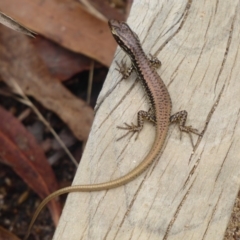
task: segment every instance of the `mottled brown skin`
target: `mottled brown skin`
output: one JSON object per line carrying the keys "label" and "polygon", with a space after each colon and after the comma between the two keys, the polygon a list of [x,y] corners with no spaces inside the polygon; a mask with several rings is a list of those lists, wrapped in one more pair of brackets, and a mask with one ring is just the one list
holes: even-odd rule
{"label": "mottled brown skin", "polygon": [[[118,187],[126,184],[141,174],[149,167],[159,154],[164,143],[170,122],[179,122],[180,129],[187,132],[191,132],[198,134],[197,130],[185,126],[186,117],[185,111],[180,112],[174,115],[170,119],[171,109],[171,100],[167,88],[162,80],[155,70],[156,65],[158,65],[154,57],[149,61],[141,46],[138,36],[132,31],[126,23],[113,20],[109,20],[109,26],[113,36],[119,45],[128,55],[131,58],[132,66],[135,70],[145,90],[147,96],[149,100],[150,108],[149,112],[141,111],[138,114],[138,125],[131,124],[131,125],[125,123],[126,127],[118,127],[128,131],[127,133],[138,133],[143,129],[144,120],[148,120],[154,123],[156,131],[154,143],[148,154],[138,166],[124,176],[112,181],[97,184],[83,185],[79,185],[67,187],[54,192],[44,199],[38,207],[34,214],[25,237],[25,240],[28,238],[32,227],[38,215],[45,205],[52,199],[63,194],[73,192],[86,192],[106,190]],[[131,68],[127,73],[131,74]]]}

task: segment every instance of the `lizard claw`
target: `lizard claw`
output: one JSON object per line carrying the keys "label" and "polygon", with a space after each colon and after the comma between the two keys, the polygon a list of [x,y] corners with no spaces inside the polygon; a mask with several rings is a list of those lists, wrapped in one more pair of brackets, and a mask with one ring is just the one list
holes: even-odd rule
{"label": "lizard claw", "polygon": [[191,124],[190,126],[180,126],[180,130],[188,133],[192,133],[198,135],[198,136],[202,136],[202,133],[199,133],[197,129],[193,128],[192,128]]}
{"label": "lizard claw", "polygon": [[132,125],[125,123],[123,124],[127,126],[126,127],[118,126],[117,127],[117,128],[125,130],[127,130],[127,133],[122,136],[116,140],[118,141],[126,136],[131,133],[133,134],[129,137],[131,138],[135,133],[137,134],[135,139],[136,141],[138,137],[140,132],[142,129],[143,128],[139,126],[132,123],[130,124]]}
{"label": "lizard claw", "polygon": [[119,68],[115,68],[115,70],[116,70],[121,74],[123,79],[127,79],[130,75],[133,69],[132,67],[129,68],[127,67],[125,61],[124,63],[122,59],[120,63],[119,64],[116,60],[116,63],[118,67]]}

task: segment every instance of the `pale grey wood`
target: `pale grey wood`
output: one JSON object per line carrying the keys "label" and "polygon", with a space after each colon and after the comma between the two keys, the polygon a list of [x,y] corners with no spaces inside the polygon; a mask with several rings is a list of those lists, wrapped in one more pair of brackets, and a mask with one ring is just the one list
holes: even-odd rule
{"label": "pale grey wood", "polygon": [[[239,118],[240,94],[240,9],[238,0],[226,1],[221,0],[211,1],[200,0],[196,1],[170,0],[156,1],[138,0],[134,2],[128,22],[141,39],[145,51],[157,55],[162,62],[162,66],[158,72],[168,87],[173,103],[173,113],[185,109],[189,112],[188,123],[201,130],[207,128],[202,139],[193,136],[197,145],[194,153],[189,137],[183,133],[181,141],[178,126],[171,126],[162,154],[149,170],[127,185],[113,190],[90,193],[74,193],[69,196],[53,240],[78,239],[96,240],[155,239],[183,240],[198,239],[218,240],[223,238],[224,234],[239,187],[240,179],[240,122]],[[136,75],[125,81],[120,81],[120,74],[115,70],[117,64],[113,63],[98,101],[102,103],[97,112],[90,136],[79,168],[73,184],[99,183],[120,177],[139,164],[150,148],[154,138],[154,127],[150,124],[146,124],[137,141],[126,138],[118,142],[115,140],[124,133],[115,127],[125,122],[136,122],[137,110],[147,110],[148,106],[141,86],[137,84],[132,88]],[[124,53],[118,49],[114,60],[127,59]]]}

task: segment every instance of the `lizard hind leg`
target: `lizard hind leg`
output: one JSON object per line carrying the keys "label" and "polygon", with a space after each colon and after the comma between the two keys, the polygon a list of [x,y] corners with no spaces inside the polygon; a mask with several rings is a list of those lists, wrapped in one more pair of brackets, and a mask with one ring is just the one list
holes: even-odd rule
{"label": "lizard hind leg", "polygon": [[197,129],[193,128],[191,127],[193,126],[186,126],[185,124],[187,119],[187,115],[188,115],[187,111],[183,110],[183,111],[178,112],[174,114],[170,117],[170,123],[172,123],[177,122],[179,126],[180,132],[180,139],[183,131],[189,134],[191,141],[193,148],[194,146],[193,141],[191,133],[195,134],[199,136],[202,136],[202,133],[199,133]]}
{"label": "lizard hind leg", "polygon": [[138,112],[137,125],[136,125],[132,123],[130,124],[124,123],[125,126],[117,126],[117,128],[125,130],[127,130],[127,133],[122,136],[116,140],[118,141],[126,136],[131,133],[130,139],[134,134],[137,134],[135,139],[136,141],[139,135],[139,134],[143,128],[144,124],[144,121],[147,120],[154,123],[154,124],[156,123],[155,116],[150,109],[148,112],[142,110]]}

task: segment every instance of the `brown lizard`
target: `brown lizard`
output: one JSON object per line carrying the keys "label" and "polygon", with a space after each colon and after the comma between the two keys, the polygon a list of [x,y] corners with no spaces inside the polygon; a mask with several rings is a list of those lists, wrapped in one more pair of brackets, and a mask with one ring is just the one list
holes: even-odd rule
{"label": "brown lizard", "polygon": [[166,137],[170,123],[178,121],[180,130],[189,133],[191,132],[201,136],[201,134],[190,126],[185,126],[187,115],[187,111],[181,111],[171,116],[171,110],[172,106],[170,97],[167,88],[162,80],[155,70],[155,69],[160,63],[156,58],[151,56],[150,61],[142,49],[138,36],[130,28],[126,23],[113,20],[109,20],[109,26],[113,36],[119,45],[127,54],[130,58],[133,66],[127,70],[121,68],[118,70],[124,74],[123,78],[127,78],[131,73],[133,69],[136,71],[138,78],[142,84],[148,98],[150,106],[150,111],[139,111],[137,125],[132,124],[130,125],[125,123],[126,127],[118,127],[127,131],[127,133],[138,134],[142,130],[145,119],[155,124],[156,133],[154,142],[148,154],[137,167],[125,175],[115,180],[110,181],[97,184],[81,185],[72,186],[60,189],[54,192],[44,199],[38,207],[34,214],[25,237],[24,239],[26,240],[37,217],[45,205],[52,199],[63,194],[73,192],[86,192],[106,190],[121,186],[131,181],[145,171],[152,163],[160,153]]}

